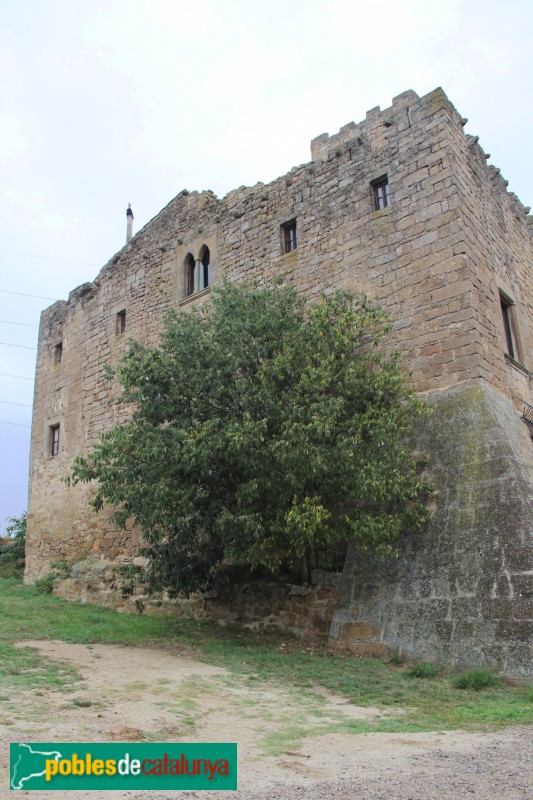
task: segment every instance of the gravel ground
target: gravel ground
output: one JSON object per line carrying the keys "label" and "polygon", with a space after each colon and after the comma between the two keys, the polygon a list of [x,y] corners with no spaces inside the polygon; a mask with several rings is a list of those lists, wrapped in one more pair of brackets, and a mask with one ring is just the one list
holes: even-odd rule
{"label": "gravel ground", "polygon": [[[457,800],[471,797],[477,800],[533,800],[533,726],[517,726],[494,732],[365,733],[349,734],[324,725],[324,733],[316,732],[317,718],[312,715],[313,707],[302,706],[302,696],[283,684],[250,684],[225,670],[200,663],[188,654],[110,645],[79,645],[44,640],[28,643],[45,656],[75,665],[85,679],[77,694],[91,702],[78,705],[59,691],[35,693],[18,686],[15,705],[7,703],[0,721],[0,798],[9,796],[8,742],[190,741],[238,743],[240,790],[228,794],[236,800]],[[211,800],[221,797],[220,791],[59,791],[19,791],[18,796],[34,800]],[[265,736],[273,731],[281,732],[293,721],[301,725],[305,715],[316,734],[300,740],[301,749],[270,756],[265,747]],[[380,710],[353,706],[344,699],[332,696],[319,707],[335,720],[377,716]],[[194,702],[194,729],[184,728],[183,710],[178,704],[182,695]]]}
{"label": "gravel ground", "polygon": [[[357,765],[348,765],[351,776],[326,782],[310,782],[303,780],[306,785],[276,783],[259,790],[241,790],[230,794],[236,800],[360,800],[455,800],[470,798],[477,800],[533,800],[533,729],[525,726],[506,729],[498,733],[476,735],[474,745],[469,737],[466,751],[460,752],[442,749],[384,760],[363,757]],[[221,796],[219,792],[133,793],[127,800],[175,800],[179,797],[185,800],[211,800]]]}
{"label": "gravel ground", "polygon": [[[231,795],[237,800],[354,800],[359,797],[374,800],[457,800],[470,797],[480,800],[533,800],[533,728],[525,726],[506,729],[495,734],[478,735],[476,744],[465,752],[438,749],[432,752],[416,754],[380,763],[369,759],[362,760],[352,777],[303,786],[278,784],[261,791],[238,791]],[[191,798],[201,795],[206,800],[216,793],[191,793],[187,794]],[[160,796],[159,800],[168,800]]]}

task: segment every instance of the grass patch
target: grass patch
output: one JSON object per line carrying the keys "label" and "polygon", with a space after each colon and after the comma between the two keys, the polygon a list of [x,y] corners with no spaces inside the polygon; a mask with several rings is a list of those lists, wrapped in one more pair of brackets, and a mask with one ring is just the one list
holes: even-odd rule
{"label": "grass patch", "polygon": [[478,669],[465,672],[453,681],[454,688],[468,690],[479,691],[484,689],[502,686],[502,679],[490,671]]}
{"label": "grass patch", "polygon": [[91,699],[89,698],[75,698],[72,700],[72,704],[77,707],[84,708],[91,707],[93,704]]}
{"label": "grass patch", "polygon": [[35,588],[39,593],[44,594],[53,594],[54,582],[56,575],[52,573],[50,573],[42,578],[38,579],[35,583]]}
{"label": "grass patch", "polygon": [[180,630],[181,622],[171,617],[142,617],[119,614],[108,609],[63,601],[53,595],[41,594],[33,587],[25,586],[16,578],[0,579],[0,618],[2,622],[0,640],[47,639],[57,639],[78,643],[104,642],[137,645],[148,645],[172,640]]}
{"label": "grass patch", "polygon": [[[420,679],[431,679],[436,677],[440,673],[440,668],[436,665],[432,663],[419,663],[413,665],[407,669],[405,674],[409,677]],[[465,689],[469,687],[461,687]]]}
{"label": "grass patch", "polygon": [[[44,595],[12,578],[0,579],[0,693],[7,687],[20,685],[37,689],[72,686],[77,677],[73,669],[47,660],[29,651],[12,648],[12,641],[36,638],[48,638],[80,643],[102,642],[172,648],[184,645],[195,650],[198,659],[229,669],[260,687],[263,682],[272,681],[312,698],[319,712],[321,701],[314,691],[318,686],[344,696],[356,705],[373,706],[392,713],[372,720],[349,720],[342,723],[342,729],[354,732],[372,731],[403,732],[462,728],[471,730],[515,723],[533,723],[533,694],[531,686],[507,684],[501,681],[479,691],[472,685],[456,686],[457,673],[445,671],[427,674],[434,665],[403,666],[382,660],[357,658],[275,635],[255,635],[216,626],[201,620],[187,620],[172,616],[129,616],[98,607],[65,602],[51,595]],[[298,739],[300,724],[286,734],[286,741]],[[185,695],[195,695],[202,687],[193,681]],[[412,669],[421,670],[425,674],[415,675],[429,680],[413,680]],[[405,711],[401,715],[393,714],[399,707]],[[317,724],[316,731],[324,732],[324,728]]]}
{"label": "grass patch", "polygon": [[[11,694],[17,687],[23,688],[38,689],[44,688],[68,691],[80,680],[80,676],[73,666],[52,661],[39,655],[29,648],[16,648],[10,643],[0,638],[0,691],[11,690]],[[7,695],[2,695],[2,699],[7,699]]]}

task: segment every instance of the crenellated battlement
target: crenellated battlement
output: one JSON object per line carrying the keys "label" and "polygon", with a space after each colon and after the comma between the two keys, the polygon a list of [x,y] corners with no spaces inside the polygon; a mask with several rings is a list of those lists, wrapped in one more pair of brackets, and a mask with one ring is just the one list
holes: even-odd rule
{"label": "crenellated battlement", "polygon": [[420,103],[435,102],[439,97],[446,98],[442,89],[437,89],[421,99],[414,90],[408,90],[393,98],[392,106],[382,111],[378,105],[367,112],[365,120],[358,123],[350,122],[343,126],[338,133],[331,135],[325,132],[311,141],[311,156],[313,160],[327,160],[339,147],[343,147],[349,144],[357,145],[370,151],[374,150],[382,143],[385,131],[395,125],[402,124],[408,117],[410,108],[415,107]]}

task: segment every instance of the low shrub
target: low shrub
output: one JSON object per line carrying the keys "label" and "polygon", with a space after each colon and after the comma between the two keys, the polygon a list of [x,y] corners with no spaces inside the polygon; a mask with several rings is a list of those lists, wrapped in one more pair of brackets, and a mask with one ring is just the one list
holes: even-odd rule
{"label": "low shrub", "polygon": [[486,688],[497,687],[502,686],[503,680],[490,671],[481,669],[473,669],[458,676],[453,682],[453,686],[458,689],[479,691]]}
{"label": "low shrub", "polygon": [[57,573],[48,573],[45,577],[35,580],[35,588],[39,593],[44,594],[53,594],[54,582],[57,576]]}
{"label": "low shrub", "polygon": [[415,678],[424,679],[436,678],[440,670],[437,665],[425,662],[411,666],[406,672],[406,676]]}

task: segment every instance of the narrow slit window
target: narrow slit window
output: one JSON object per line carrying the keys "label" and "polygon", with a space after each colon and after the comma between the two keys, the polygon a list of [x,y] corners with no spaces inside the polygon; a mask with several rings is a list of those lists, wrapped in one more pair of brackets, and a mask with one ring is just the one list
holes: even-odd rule
{"label": "narrow slit window", "polygon": [[282,237],[283,253],[289,253],[297,248],[297,228],[296,221],[293,220],[282,225]]}
{"label": "narrow slit window", "polygon": [[185,286],[186,296],[192,295],[195,291],[196,265],[194,257],[189,253],[185,260]]}
{"label": "narrow slit window", "polygon": [[384,176],[371,183],[373,193],[374,207],[375,211],[382,210],[390,205],[390,191],[387,176]]}
{"label": "narrow slit window", "polygon": [[116,316],[116,335],[120,335],[125,333],[126,329],[126,310],[121,310],[123,311],[118,312]]}
{"label": "narrow slit window", "polygon": [[506,343],[506,351],[509,356],[514,359],[516,358],[516,345],[513,333],[512,322],[512,303],[500,293],[500,302],[504,328]]}
{"label": "narrow slit window", "polygon": [[200,262],[200,282],[199,289],[201,290],[207,288],[209,285],[209,275],[210,253],[209,249],[206,245],[203,250]]}
{"label": "narrow slit window", "polygon": [[55,456],[59,454],[60,431],[60,425],[55,425],[50,427],[50,452],[51,456]]}
{"label": "narrow slit window", "polygon": [[54,351],[54,365],[57,365],[61,363],[62,358],[63,346],[62,342],[61,342],[57,344],[56,345]]}

